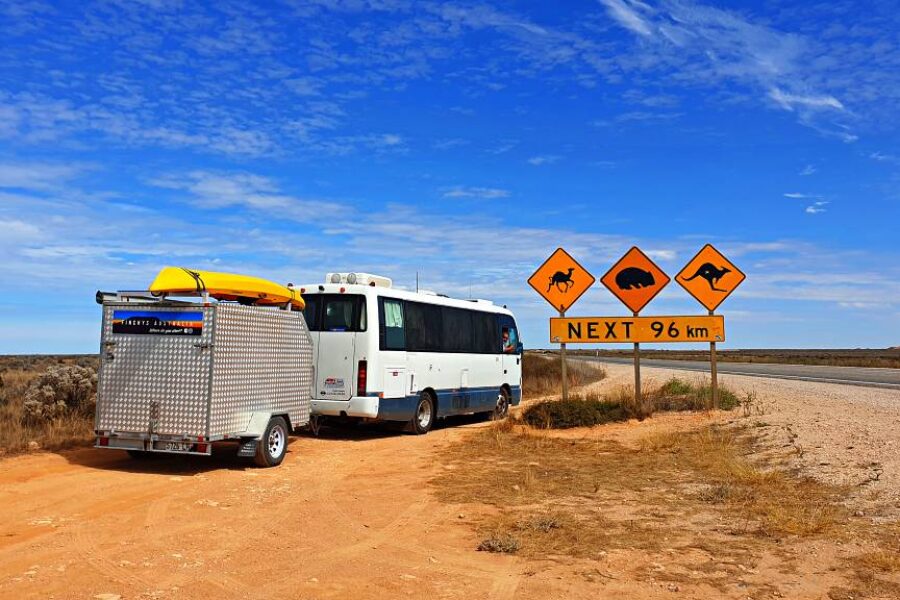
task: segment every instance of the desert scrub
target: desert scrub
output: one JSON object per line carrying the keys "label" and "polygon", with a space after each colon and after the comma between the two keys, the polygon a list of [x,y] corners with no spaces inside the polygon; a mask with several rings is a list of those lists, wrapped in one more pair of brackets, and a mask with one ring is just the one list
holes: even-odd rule
{"label": "desert scrub", "polygon": [[[648,418],[655,412],[707,410],[712,404],[710,386],[704,382],[692,383],[673,378],[660,387],[643,391],[640,403],[635,403],[633,389],[629,386],[616,387],[602,396],[596,393],[584,395],[572,395],[565,401],[558,398],[546,400],[529,406],[522,414],[522,420],[533,427],[540,428],[562,429],[584,426],[588,427],[613,422]],[[726,388],[719,387],[719,409],[729,410],[741,404],[736,395]]]}
{"label": "desert scrub", "polygon": [[92,368],[76,365],[51,367],[32,382],[25,393],[22,408],[25,422],[38,423],[65,417],[70,413],[84,414],[93,412],[96,397],[97,375]]}
{"label": "desert scrub", "polygon": [[36,448],[55,449],[89,443],[93,436],[93,411],[96,388],[96,377],[93,365],[97,360],[93,357],[1,357],[0,362],[0,374],[4,382],[0,390],[0,455],[17,453]]}

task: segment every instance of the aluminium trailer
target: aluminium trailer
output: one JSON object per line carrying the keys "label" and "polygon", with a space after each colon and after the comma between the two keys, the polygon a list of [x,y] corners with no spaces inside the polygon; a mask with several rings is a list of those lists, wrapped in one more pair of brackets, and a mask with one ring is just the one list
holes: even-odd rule
{"label": "aluminium trailer", "polygon": [[124,293],[113,295],[97,294],[103,313],[95,427],[97,447],[124,449],[136,458],[161,453],[210,455],[213,441],[239,440],[238,456],[254,457],[259,466],[275,466],[283,460],[290,431],[309,424],[311,390],[313,382],[313,343],[302,313],[285,307],[244,306],[236,303],[196,302],[157,300],[148,294]]}

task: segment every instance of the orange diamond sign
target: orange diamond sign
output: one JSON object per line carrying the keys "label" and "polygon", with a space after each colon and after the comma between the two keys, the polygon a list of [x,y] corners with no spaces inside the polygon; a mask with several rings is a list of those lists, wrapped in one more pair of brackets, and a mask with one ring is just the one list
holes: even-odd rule
{"label": "orange diamond sign", "polygon": [[670,278],[648,257],[638,247],[632,247],[601,279],[602,283],[621,301],[631,310],[635,313],[639,312],[670,282]]}
{"label": "orange diamond sign", "polygon": [[709,310],[714,311],[743,281],[747,276],[711,245],[707,244],[687,264],[676,277],[679,284]]}
{"label": "orange diamond sign", "polygon": [[595,278],[562,248],[558,248],[534,273],[528,280],[529,284],[556,309],[563,313],[576,302],[585,291],[593,285]]}

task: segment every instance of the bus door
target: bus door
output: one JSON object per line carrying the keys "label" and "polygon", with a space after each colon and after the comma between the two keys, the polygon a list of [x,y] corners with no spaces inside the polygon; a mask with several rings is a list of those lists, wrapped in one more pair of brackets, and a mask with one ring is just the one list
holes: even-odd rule
{"label": "bus door", "polygon": [[319,296],[322,303],[318,335],[316,346],[317,360],[315,397],[324,400],[347,400],[352,396],[356,374],[354,359],[355,345],[358,332],[366,330],[365,296],[348,294],[324,294]]}

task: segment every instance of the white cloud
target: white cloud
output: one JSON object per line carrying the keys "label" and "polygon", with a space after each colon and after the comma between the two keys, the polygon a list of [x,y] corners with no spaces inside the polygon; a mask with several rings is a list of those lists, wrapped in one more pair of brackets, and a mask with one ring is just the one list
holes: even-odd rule
{"label": "white cloud", "polygon": [[832,96],[828,95],[802,95],[785,92],[777,88],[771,88],[768,93],[769,97],[785,110],[792,111],[799,106],[815,109],[832,109],[844,112],[845,108],[841,102]]}
{"label": "white cloud", "polygon": [[497,188],[481,187],[455,186],[444,191],[442,195],[445,198],[466,198],[495,199],[506,198],[510,196],[509,190]]}
{"label": "white cloud", "polygon": [[230,207],[242,207],[256,211],[260,211],[275,217],[279,217],[301,222],[314,222],[324,218],[342,215],[347,216],[352,212],[350,207],[331,201],[299,198],[281,193],[277,184],[268,178],[246,173],[217,173],[202,171],[193,171],[185,175],[167,176],[155,179],[149,182],[157,187],[190,192],[190,202],[202,208],[215,209]]}
{"label": "white cloud", "polygon": [[790,192],[782,194],[784,197],[792,199],[817,199],[823,197],[820,195],[812,194],[796,192]]}
{"label": "white cloud", "polygon": [[809,176],[814,174],[818,171],[814,165],[809,164],[804,167],[797,175],[804,176]]}
{"label": "white cloud", "polygon": [[562,157],[555,155],[539,155],[529,158],[527,161],[530,165],[535,166],[539,166],[551,164],[558,162]]}
{"label": "white cloud", "polygon": [[805,212],[808,214],[817,214],[822,213],[827,211],[824,207],[829,203],[826,201],[820,201],[806,207]]}
{"label": "white cloud", "polygon": [[0,163],[0,188],[7,188],[37,191],[50,191],[56,189],[62,184],[75,178],[86,170],[84,165],[28,162],[29,163]]}
{"label": "white cloud", "polygon": [[874,152],[870,154],[870,158],[879,162],[883,162],[895,164],[900,164],[900,156],[893,155],[880,152]]}
{"label": "white cloud", "polygon": [[621,0],[600,0],[607,8],[608,13],[623,26],[638,34],[645,36],[651,36],[651,31],[648,25],[638,13],[638,9],[648,10],[647,5],[639,2],[628,2]]}

